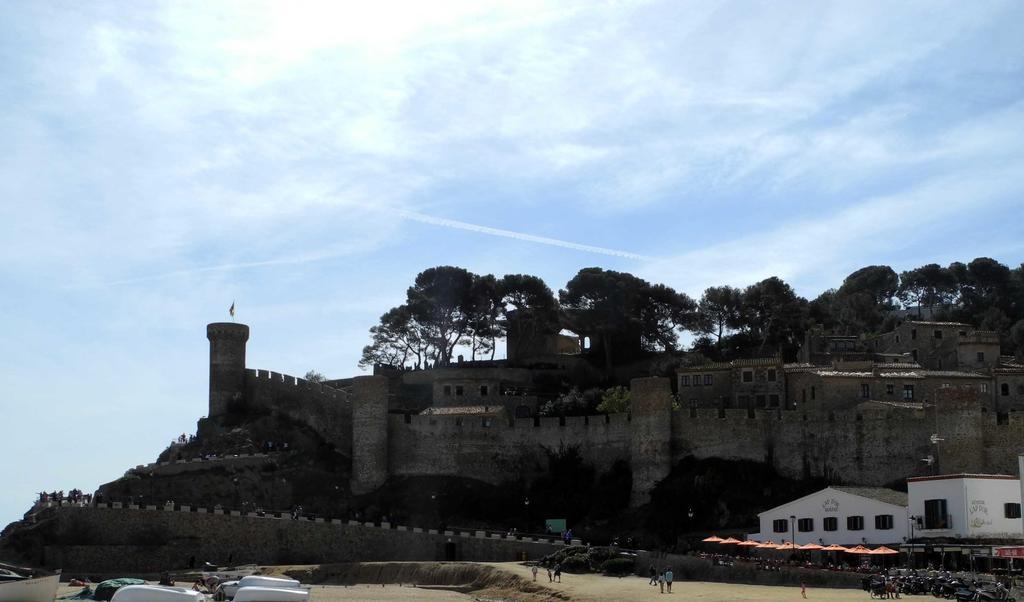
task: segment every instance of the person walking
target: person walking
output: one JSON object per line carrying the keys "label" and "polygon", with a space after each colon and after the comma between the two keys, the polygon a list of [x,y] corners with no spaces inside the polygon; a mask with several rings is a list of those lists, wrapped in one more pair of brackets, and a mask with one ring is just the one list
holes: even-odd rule
{"label": "person walking", "polygon": [[654,586],[657,582],[657,572],[652,563],[649,567],[649,585]]}
{"label": "person walking", "polygon": [[806,587],[805,582],[801,581],[801,595],[803,599],[807,599],[806,592]]}
{"label": "person walking", "polygon": [[551,567],[547,567],[547,575],[549,579],[549,583],[554,581],[553,580],[553,575]]}
{"label": "person walking", "polygon": [[672,592],[672,584],[674,576],[673,572],[671,567],[667,567],[665,571],[665,580],[667,588],[667,591],[670,595]]}
{"label": "person walking", "polygon": [[665,577],[664,573],[660,573],[658,577],[658,582],[660,590],[660,593],[664,593],[665,589]]}
{"label": "person walking", "polygon": [[537,577],[538,569],[536,565],[533,565],[531,570],[534,583],[535,581],[536,583]]}
{"label": "person walking", "polygon": [[561,581],[561,566],[562,565],[558,564],[555,567],[554,577],[555,577],[556,582],[560,583]]}

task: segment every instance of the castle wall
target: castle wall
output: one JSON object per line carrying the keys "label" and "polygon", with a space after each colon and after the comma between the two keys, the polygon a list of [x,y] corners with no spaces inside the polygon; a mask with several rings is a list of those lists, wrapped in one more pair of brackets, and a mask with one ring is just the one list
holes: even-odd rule
{"label": "castle wall", "polygon": [[348,393],[327,386],[321,383],[314,383],[303,379],[264,370],[246,370],[246,400],[251,407],[258,410],[273,411],[308,426],[334,445],[338,451],[345,455],[352,456],[352,410]]}
{"label": "castle wall", "polygon": [[644,378],[632,380],[631,393],[632,414],[630,448],[632,475],[631,505],[638,506],[648,502],[650,492],[658,482],[667,476],[671,468],[670,442],[672,425],[670,420],[672,401],[670,382],[668,378]]}
{"label": "castle wall", "polygon": [[629,458],[631,431],[627,414],[603,416],[528,419],[504,421],[481,417],[389,415],[388,457],[390,474],[406,476],[445,475],[468,477],[495,484],[507,479],[532,476],[547,469],[546,450],[557,450],[561,446],[577,445],[585,462],[606,470],[615,460]]}
{"label": "castle wall", "polygon": [[363,376],[355,379],[353,386],[353,402],[351,428],[353,433],[351,490],[357,495],[373,491],[385,483],[388,477],[388,379],[383,376]]}
{"label": "castle wall", "polygon": [[561,547],[548,540],[538,541],[528,538],[498,538],[476,533],[436,531],[320,519],[316,521],[187,510],[91,508],[62,508],[56,511],[62,531],[88,536],[93,545],[52,545],[45,548],[44,565],[71,571],[157,571],[186,567],[191,557],[199,566],[204,560],[222,564],[306,564],[330,562],[445,560],[445,543],[452,542],[456,559],[480,561],[514,561],[524,554],[530,559],[537,559]]}

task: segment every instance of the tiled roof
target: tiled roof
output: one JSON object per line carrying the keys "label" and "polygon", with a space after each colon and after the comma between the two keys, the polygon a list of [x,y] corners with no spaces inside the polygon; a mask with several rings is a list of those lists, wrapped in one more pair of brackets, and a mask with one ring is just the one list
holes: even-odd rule
{"label": "tiled roof", "polygon": [[859,403],[857,407],[860,409],[878,409],[891,408],[902,409],[921,410],[925,409],[926,404],[917,402],[906,402],[877,400],[870,400]]}
{"label": "tiled roof", "polygon": [[503,407],[498,405],[493,406],[463,406],[431,407],[422,411],[421,414],[426,415],[496,415],[503,412]]}
{"label": "tiled roof", "polygon": [[832,488],[849,494],[858,496],[900,506],[907,506],[908,500],[907,493],[880,487],[861,487],[839,486],[832,486]]}
{"label": "tiled roof", "polygon": [[932,326],[965,327],[972,328],[973,326],[967,323],[955,322],[922,321],[908,320],[908,323],[919,325]]}
{"label": "tiled roof", "polygon": [[768,357],[766,358],[761,358],[739,359],[728,362],[709,362],[701,365],[682,367],[678,368],[676,372],[688,372],[712,370],[720,370],[740,367],[775,366],[779,365],[782,361],[777,357]]}

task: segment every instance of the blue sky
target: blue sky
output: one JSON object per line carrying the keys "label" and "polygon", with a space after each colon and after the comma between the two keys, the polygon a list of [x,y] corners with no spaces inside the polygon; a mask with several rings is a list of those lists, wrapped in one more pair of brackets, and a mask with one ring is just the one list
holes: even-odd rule
{"label": "blue sky", "polygon": [[39,489],[91,489],[156,456],[177,433],[190,432],[207,407],[207,322],[223,320],[232,299],[251,330],[248,365],[300,375],[313,368],[333,377],[352,376],[370,325],[400,300],[416,272],[436,264],[456,264],[481,273],[534,273],[558,290],[582,266],[626,270],[697,296],[709,284],[745,285],[778,274],[810,298],[864,264],[886,263],[898,270],[988,255],[1014,265],[1024,259],[1024,4],[1017,2],[484,2],[462,2],[200,3],[4,2],[0,8],[0,276],[0,408],[6,420],[0,444],[0,524],[21,516]]}

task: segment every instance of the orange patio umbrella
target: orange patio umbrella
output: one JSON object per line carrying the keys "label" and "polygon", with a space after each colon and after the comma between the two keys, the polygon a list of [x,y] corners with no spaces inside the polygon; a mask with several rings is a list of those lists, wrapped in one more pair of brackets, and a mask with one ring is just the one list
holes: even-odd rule
{"label": "orange patio umbrella", "polygon": [[714,535],[711,536],[706,538],[702,540],[703,542],[716,543],[723,541],[723,539],[718,537]]}
{"label": "orange patio umbrella", "polygon": [[853,548],[847,549],[846,552],[854,554],[870,554],[873,552],[869,549],[861,545],[858,545]]}
{"label": "orange patio umbrella", "polygon": [[766,549],[774,549],[778,547],[778,544],[770,540],[769,541],[761,543],[756,546],[757,548]]}
{"label": "orange patio umbrella", "polygon": [[846,552],[850,550],[845,547],[841,546],[837,544],[831,544],[823,548],[822,547],[822,551],[827,551]]}
{"label": "orange patio umbrella", "polygon": [[760,547],[760,542],[753,540],[745,540],[737,544],[737,546],[750,547]]}
{"label": "orange patio umbrella", "polygon": [[817,544],[812,543],[808,543],[798,547],[797,549],[803,551],[820,551],[826,549],[822,546]]}
{"label": "orange patio umbrella", "polygon": [[720,545],[728,545],[739,544],[740,542],[741,541],[734,538],[730,537],[729,538],[722,540],[718,542]]}
{"label": "orange patio umbrella", "polygon": [[892,549],[885,546],[881,546],[868,552],[873,555],[885,555],[900,554],[897,550]]}
{"label": "orange patio umbrella", "polygon": [[777,549],[782,550],[794,550],[799,548],[792,542],[788,542],[784,541],[783,543],[776,546]]}

